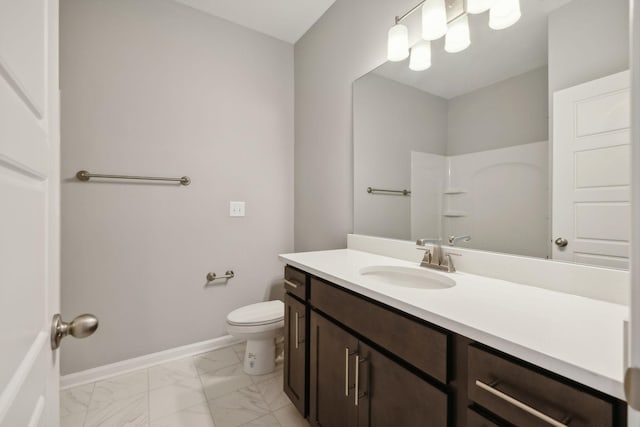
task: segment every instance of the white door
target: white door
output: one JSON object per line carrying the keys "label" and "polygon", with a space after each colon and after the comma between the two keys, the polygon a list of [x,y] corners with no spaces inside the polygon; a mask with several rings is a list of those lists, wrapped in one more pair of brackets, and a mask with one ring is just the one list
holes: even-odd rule
{"label": "white door", "polygon": [[631,274],[630,332],[628,337],[629,343],[629,367],[625,381],[625,388],[629,410],[628,427],[640,425],[640,402],[638,398],[640,390],[640,380],[632,373],[640,373],[640,202],[640,156],[640,37],[640,8],[637,4],[638,2],[631,1],[631,58],[632,106],[631,111],[632,135],[632,182],[636,184],[632,185],[632,195],[634,202],[632,206],[632,233],[631,264],[630,268]]}
{"label": "white door", "polygon": [[631,218],[630,193],[630,81],[629,72],[625,71],[554,93],[552,204],[552,258],[556,259],[610,267],[628,268]]}
{"label": "white door", "polygon": [[59,309],[59,107],[58,80],[58,0],[0,0],[0,427],[58,426],[58,399],[59,373],[58,354],[51,349],[50,336],[51,318]]}

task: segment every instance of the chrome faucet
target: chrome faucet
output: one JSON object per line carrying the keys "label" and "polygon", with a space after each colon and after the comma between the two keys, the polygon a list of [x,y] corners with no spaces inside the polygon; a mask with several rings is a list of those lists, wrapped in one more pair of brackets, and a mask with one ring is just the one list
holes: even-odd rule
{"label": "chrome faucet", "polygon": [[449,246],[455,246],[458,241],[462,241],[467,242],[471,240],[471,236],[469,235],[458,236],[450,235],[448,239]]}
{"label": "chrome faucet", "polygon": [[[441,244],[442,240],[440,238],[436,239],[419,239],[416,241],[417,249],[425,250],[424,256],[419,266],[450,272],[456,272],[451,256],[454,255],[458,255],[460,254],[446,253],[443,252]],[[428,243],[433,245],[432,249],[425,247]]]}

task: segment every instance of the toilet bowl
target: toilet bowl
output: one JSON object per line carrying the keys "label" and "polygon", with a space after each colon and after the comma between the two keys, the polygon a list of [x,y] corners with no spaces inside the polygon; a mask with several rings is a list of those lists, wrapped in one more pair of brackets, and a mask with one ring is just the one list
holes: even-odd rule
{"label": "toilet bowl", "polygon": [[244,371],[251,375],[260,375],[272,372],[275,368],[275,338],[283,335],[284,323],[284,305],[282,301],[276,300],[247,305],[232,311],[227,317],[226,325],[228,333],[237,338],[247,341],[244,359]]}

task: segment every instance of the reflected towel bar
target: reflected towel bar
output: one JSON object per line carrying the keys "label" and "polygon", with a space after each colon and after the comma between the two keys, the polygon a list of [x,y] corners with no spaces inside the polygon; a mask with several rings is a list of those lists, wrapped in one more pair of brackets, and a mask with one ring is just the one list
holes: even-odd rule
{"label": "reflected towel bar", "polygon": [[192,182],[188,176],[184,176],[179,178],[161,177],[136,176],[124,175],[98,174],[92,174],[85,170],[81,170],[76,173],[77,179],[84,182],[88,181],[92,178],[120,179],[131,180],[140,180],[163,181],[178,182],[182,185],[187,186]]}
{"label": "reflected towel bar", "polygon": [[411,193],[411,191],[406,189],[400,190],[377,189],[375,189],[377,188],[368,187],[367,189],[367,193],[373,194],[374,193],[385,193],[400,194],[405,196],[409,196]]}

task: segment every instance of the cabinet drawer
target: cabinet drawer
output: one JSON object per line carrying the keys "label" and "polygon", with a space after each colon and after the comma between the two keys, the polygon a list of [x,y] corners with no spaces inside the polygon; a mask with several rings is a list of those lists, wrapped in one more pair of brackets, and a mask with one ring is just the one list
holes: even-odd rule
{"label": "cabinet drawer", "polygon": [[466,413],[467,420],[466,427],[499,427],[499,425],[489,420],[483,416],[471,409],[467,409],[467,415]]}
{"label": "cabinet drawer", "polygon": [[359,297],[353,295],[312,277],[310,281],[311,285],[310,300],[312,305],[338,321],[362,335],[436,379],[443,383],[447,383],[447,335],[437,330]]}
{"label": "cabinet drawer", "polygon": [[515,362],[473,346],[468,351],[468,398],[507,421],[518,426],[543,427],[556,426],[587,427],[606,427],[613,426],[614,409],[613,404],[592,394],[569,385]]}
{"label": "cabinet drawer", "polygon": [[284,285],[285,291],[290,293],[303,300],[307,300],[307,292],[306,273],[287,265],[284,271]]}

